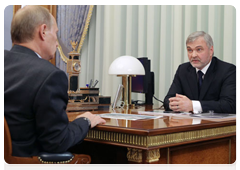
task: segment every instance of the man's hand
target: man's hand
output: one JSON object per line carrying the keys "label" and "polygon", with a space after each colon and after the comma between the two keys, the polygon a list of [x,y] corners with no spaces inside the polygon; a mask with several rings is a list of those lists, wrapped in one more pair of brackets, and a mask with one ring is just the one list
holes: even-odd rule
{"label": "man's hand", "polygon": [[193,111],[192,101],[187,97],[183,95],[177,94],[176,93],[176,97],[169,98],[170,103],[169,104],[169,108],[174,111],[180,112],[180,111],[184,112],[188,112]]}
{"label": "man's hand", "polygon": [[89,112],[86,112],[76,117],[76,119],[81,117],[85,117],[89,119],[91,123],[91,128],[92,128],[99,124],[103,124],[107,122],[98,115],[95,115]]}

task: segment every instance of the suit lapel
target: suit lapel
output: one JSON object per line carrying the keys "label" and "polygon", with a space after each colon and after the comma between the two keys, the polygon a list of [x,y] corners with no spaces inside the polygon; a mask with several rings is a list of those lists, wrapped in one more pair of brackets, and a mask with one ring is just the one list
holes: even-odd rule
{"label": "suit lapel", "polygon": [[199,100],[202,100],[204,97],[209,88],[209,86],[210,86],[212,82],[214,77],[215,77],[215,72],[216,60],[213,56],[211,64],[206,73],[204,77],[203,83],[202,84],[200,93]]}
{"label": "suit lapel", "polygon": [[197,77],[195,68],[192,67],[190,63],[190,66],[188,68],[188,73],[187,78],[190,90],[191,90],[193,97],[192,95],[192,99],[198,99],[198,92]]}

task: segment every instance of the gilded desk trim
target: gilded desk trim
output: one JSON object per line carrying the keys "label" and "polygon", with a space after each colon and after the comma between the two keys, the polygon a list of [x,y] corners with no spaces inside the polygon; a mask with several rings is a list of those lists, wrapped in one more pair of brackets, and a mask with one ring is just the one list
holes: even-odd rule
{"label": "gilded desk trim", "polygon": [[149,148],[150,147],[158,146],[177,143],[182,142],[186,142],[194,140],[220,136],[230,134],[236,132],[236,125],[231,125],[233,126],[229,126],[213,128],[198,130],[189,131],[174,133],[165,134],[152,136],[144,136],[132,134],[128,134],[115,132],[102,131],[93,129],[89,131],[86,138],[89,139],[99,140],[111,142],[131,145]]}
{"label": "gilded desk trim", "polygon": [[[128,161],[139,163],[142,163],[143,159],[142,161],[143,155],[143,150],[140,149],[128,148],[127,147],[128,151],[127,155]],[[158,161],[160,157],[160,153],[159,149],[153,149],[155,150],[150,150],[146,151],[146,162],[149,163],[150,163]]]}

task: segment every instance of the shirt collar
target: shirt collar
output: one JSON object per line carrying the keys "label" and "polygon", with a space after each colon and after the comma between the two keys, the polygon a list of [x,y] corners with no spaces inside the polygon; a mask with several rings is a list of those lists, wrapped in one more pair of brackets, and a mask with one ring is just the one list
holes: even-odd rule
{"label": "shirt collar", "polygon": [[[211,63],[211,60],[202,70],[201,68],[202,73],[205,75]],[[200,70],[196,68],[196,72],[198,72]]]}
{"label": "shirt collar", "polygon": [[42,59],[42,57],[36,52],[34,53],[36,53],[38,57]]}

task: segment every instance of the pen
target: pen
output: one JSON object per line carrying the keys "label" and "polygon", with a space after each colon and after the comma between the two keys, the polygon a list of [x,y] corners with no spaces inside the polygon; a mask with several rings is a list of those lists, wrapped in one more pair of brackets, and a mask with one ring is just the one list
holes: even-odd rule
{"label": "pen", "polygon": [[92,78],[90,81],[89,88],[93,87],[92,86]]}
{"label": "pen", "polygon": [[97,80],[95,80],[95,84],[94,82],[93,88],[96,86],[99,81]]}

